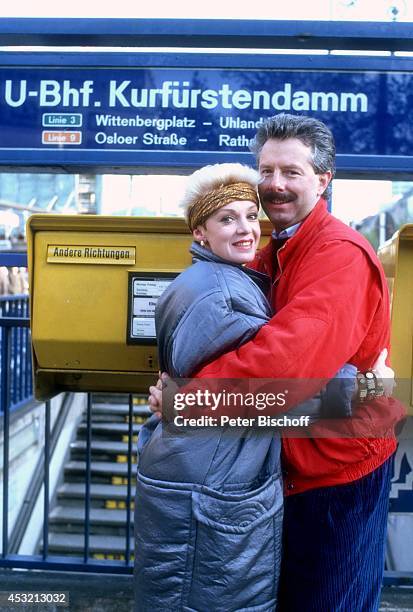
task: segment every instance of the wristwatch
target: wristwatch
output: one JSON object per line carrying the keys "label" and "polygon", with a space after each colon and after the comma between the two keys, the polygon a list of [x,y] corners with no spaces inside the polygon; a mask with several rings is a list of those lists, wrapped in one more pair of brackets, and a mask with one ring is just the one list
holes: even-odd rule
{"label": "wristwatch", "polygon": [[376,374],[372,370],[368,370],[364,372],[357,372],[357,378],[358,388],[357,399],[361,402],[383,396],[384,394],[384,388],[382,380],[376,376]]}

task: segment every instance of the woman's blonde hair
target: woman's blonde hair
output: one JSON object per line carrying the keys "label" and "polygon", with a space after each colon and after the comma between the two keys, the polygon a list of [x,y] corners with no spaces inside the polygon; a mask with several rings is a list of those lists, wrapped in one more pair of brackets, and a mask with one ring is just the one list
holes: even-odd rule
{"label": "woman's blonde hair", "polygon": [[233,201],[244,200],[253,201],[259,208],[259,200],[257,190],[260,177],[257,171],[250,167],[239,163],[224,163],[206,166],[194,172],[189,178],[181,204],[184,210],[186,220],[192,232],[199,225],[203,225],[208,217],[221,207]]}

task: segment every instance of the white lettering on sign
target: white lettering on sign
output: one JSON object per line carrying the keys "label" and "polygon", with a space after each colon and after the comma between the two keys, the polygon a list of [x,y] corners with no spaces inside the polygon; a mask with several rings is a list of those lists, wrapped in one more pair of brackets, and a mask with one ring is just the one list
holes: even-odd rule
{"label": "white lettering on sign", "polygon": [[120,106],[126,108],[132,107],[151,108],[159,107],[166,108],[182,108],[189,109],[198,108],[213,109],[219,106],[224,109],[232,109],[277,110],[351,112],[368,112],[368,98],[366,94],[359,92],[309,92],[301,90],[293,90],[292,83],[285,83],[283,89],[274,92],[262,90],[255,90],[249,91],[241,89],[233,90],[228,83],[222,83],[219,89],[191,89],[189,81],[163,81],[161,88],[133,88],[131,80],[125,80],[121,82],[110,80],[109,107],[115,107]]}
{"label": "white lettering on sign", "polygon": [[84,81],[80,88],[73,87],[70,80],[65,80],[62,82],[55,80],[40,80],[39,88],[28,91],[27,80],[21,80],[16,83],[11,80],[6,80],[5,85],[5,101],[9,106],[16,107],[22,106],[26,101],[28,97],[38,98],[40,107],[53,107],[58,106],[69,107],[88,107],[90,103],[93,90],[93,81],[89,80]]}
{"label": "white lettering on sign", "polygon": [[42,131],[42,144],[61,144],[76,145],[80,145],[82,140],[82,135],[80,131],[59,131],[52,130],[48,131]]}
{"label": "white lettering on sign", "polygon": [[231,137],[230,135],[220,134],[219,137],[219,146],[241,147],[249,147],[252,140],[243,135],[239,135],[235,137]]}
{"label": "white lettering on sign", "polygon": [[145,118],[138,115],[134,117],[122,117],[121,115],[101,114],[96,115],[96,125],[99,127],[110,127],[114,126],[119,127],[153,127],[158,130],[163,131],[167,131],[171,128],[196,128],[196,123],[195,119],[190,119],[186,117],[179,118],[174,115],[170,118]]}
{"label": "white lettering on sign", "polygon": [[179,137],[176,133],[172,133],[168,135],[164,136],[159,136],[161,135],[146,132],[143,136],[143,145],[150,145],[154,144],[159,145],[180,145],[185,146],[187,143],[187,138],[183,136]]}
{"label": "white lettering on sign", "polygon": [[98,144],[116,144],[123,145],[136,144],[140,137],[136,136],[122,135],[115,132],[111,134],[107,134],[103,132],[98,132],[95,136],[95,142]]}
{"label": "white lettering on sign", "polygon": [[[256,89],[237,89],[224,81],[214,88],[192,88],[189,80],[163,80],[157,88],[136,87],[131,80],[111,80],[107,83],[104,102],[111,108],[174,109],[216,109],[241,110],[250,109],[254,110],[339,112],[364,113],[368,111],[368,95],[359,91],[311,91],[295,88],[292,83],[286,82],[277,90]],[[31,99],[37,99],[40,107],[98,107],[102,105],[102,100],[96,100],[93,96],[95,85],[93,80],[85,80],[75,87],[71,80],[41,79],[36,87],[29,86],[27,79],[6,79],[4,86],[4,102],[11,107],[20,107]],[[196,128],[194,119],[173,117],[144,119],[140,117],[125,118],[109,114],[96,115],[96,126],[101,127],[150,127],[160,130],[168,130],[172,128]],[[148,140],[155,136],[148,132]],[[221,125],[224,130],[232,126]]]}
{"label": "white lettering on sign", "polygon": [[234,118],[235,117],[220,117],[219,124],[220,128],[225,129],[257,129],[260,123],[266,119],[262,116],[257,120],[242,120],[238,117]]}

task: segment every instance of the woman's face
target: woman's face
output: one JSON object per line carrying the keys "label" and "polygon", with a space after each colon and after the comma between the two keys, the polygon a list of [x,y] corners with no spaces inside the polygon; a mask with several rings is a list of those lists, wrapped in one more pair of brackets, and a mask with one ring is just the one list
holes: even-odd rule
{"label": "woman's face", "polygon": [[258,206],[252,201],[234,201],[224,206],[210,216],[206,221],[204,226],[199,226],[193,231],[194,238],[198,241],[204,241],[206,247],[210,249],[213,253],[233,263],[242,264],[250,262],[254,259],[261,233],[258,218]]}

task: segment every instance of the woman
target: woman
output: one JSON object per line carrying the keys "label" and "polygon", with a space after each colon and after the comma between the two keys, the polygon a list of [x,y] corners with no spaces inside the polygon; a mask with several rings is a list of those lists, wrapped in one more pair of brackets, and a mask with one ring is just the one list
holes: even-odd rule
{"label": "woman", "polygon": [[[282,494],[280,470],[280,439],[274,432],[248,428],[233,430],[222,428],[191,428],[184,431],[176,427],[164,427],[153,416],[139,435],[139,458],[135,518],[136,545],[135,562],[136,609],[217,611],[254,610],[275,610],[281,550]],[[257,186],[260,177],[253,169],[237,164],[222,164],[200,169],[191,176],[184,199],[187,221],[195,240],[190,248],[195,262],[174,280],[158,301],[156,309],[156,322],[160,367],[174,377],[190,377],[204,363],[250,339],[272,315],[267,297],[271,284],[267,276],[248,269],[245,264],[253,260],[260,237]],[[347,363],[339,374],[340,393],[335,389],[335,412],[348,413],[355,382],[356,368]],[[324,410],[321,395],[293,409],[316,417]]]}

